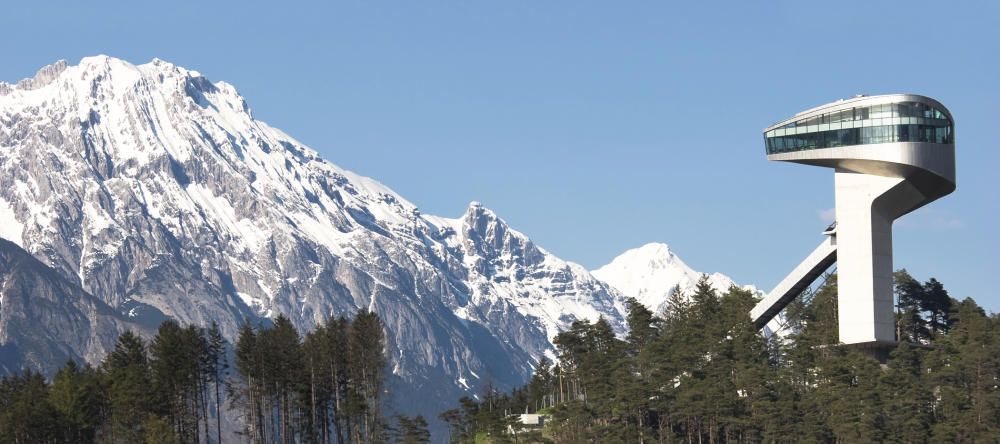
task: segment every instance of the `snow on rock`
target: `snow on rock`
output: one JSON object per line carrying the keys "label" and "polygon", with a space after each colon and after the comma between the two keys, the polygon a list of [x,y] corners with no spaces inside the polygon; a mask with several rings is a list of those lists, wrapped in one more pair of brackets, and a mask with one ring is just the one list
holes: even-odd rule
{"label": "snow on rock", "polygon": [[23,224],[18,221],[16,214],[7,201],[0,198],[0,238],[8,240],[20,246],[22,245]]}
{"label": "snow on rock", "polygon": [[[664,243],[650,243],[640,247],[628,250],[615,258],[609,263],[593,271],[592,275],[618,290],[622,295],[634,297],[651,310],[658,313],[662,312],[668,297],[673,288],[677,286],[688,295],[692,293],[703,274],[692,269]],[[718,291],[725,291],[735,284],[729,277],[719,273],[714,273],[708,276],[710,285]],[[751,285],[744,288],[756,291]]]}
{"label": "snow on rock", "polygon": [[234,86],[158,59],[139,66],[107,56],[95,56],[71,65],[62,61],[41,69],[35,77],[0,87],[0,236],[9,237],[38,259],[124,315],[141,311],[200,325],[216,321],[231,340],[242,322],[284,314],[303,331],[333,316],[351,316],[359,309],[374,309],[385,321],[391,360],[400,409],[433,417],[463,394],[478,393],[486,382],[504,391],[525,382],[538,358],[555,356],[551,339],[575,320],[604,318],[621,334],[624,330],[622,296],[582,267],[553,256],[478,202],[456,219],[423,214],[412,203],[379,182],[338,167],[287,134],[256,119]]}

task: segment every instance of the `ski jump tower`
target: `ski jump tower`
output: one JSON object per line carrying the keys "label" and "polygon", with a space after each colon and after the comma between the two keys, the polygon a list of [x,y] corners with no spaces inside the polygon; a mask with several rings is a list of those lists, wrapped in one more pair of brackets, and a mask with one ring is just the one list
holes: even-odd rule
{"label": "ski jump tower", "polygon": [[805,111],[765,129],[764,136],[768,160],[834,168],[836,222],[826,232],[824,241],[750,312],[753,322],[760,329],[834,263],[838,263],[838,313],[840,342],[876,348],[896,343],[893,304],[892,226],[894,220],[953,191],[955,187],[954,123],[950,112],[935,99],[911,94],[875,95],[838,101]]}

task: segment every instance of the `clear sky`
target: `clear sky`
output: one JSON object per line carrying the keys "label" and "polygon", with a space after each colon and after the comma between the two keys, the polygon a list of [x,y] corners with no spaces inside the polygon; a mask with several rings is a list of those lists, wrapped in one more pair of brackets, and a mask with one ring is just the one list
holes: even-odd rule
{"label": "clear sky", "polygon": [[139,64],[158,57],[237,86],[258,117],[300,139],[335,163],[387,184],[429,213],[457,218],[471,200],[481,201],[542,246],[563,258],[596,268],[623,251],[650,242],[667,242],[694,269],[725,272],[739,282],[770,289],[819,243],[833,199],[833,173],[827,169],[765,161],[761,129],[800,110],[857,94],[912,92],[938,98],[956,118],[958,188],[956,192],[898,221],[895,230],[895,263],[921,280],[937,276],[956,297],[973,296],[991,311],[1000,311],[998,218],[1000,214],[1000,143],[997,139],[1000,92],[1000,1],[864,1],[828,2],[610,2],[604,1],[198,2],[88,1],[6,3],[0,16],[0,80],[15,81],[56,60],[106,53]]}

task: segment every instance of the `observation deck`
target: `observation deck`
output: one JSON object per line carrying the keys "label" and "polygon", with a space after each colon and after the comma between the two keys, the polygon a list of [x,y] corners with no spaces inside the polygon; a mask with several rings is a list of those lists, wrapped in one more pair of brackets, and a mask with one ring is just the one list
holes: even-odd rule
{"label": "observation deck", "polygon": [[764,130],[765,149],[768,160],[788,162],[833,168],[835,172],[836,228],[825,233],[829,237],[751,311],[755,325],[762,327],[835,261],[838,265],[838,312],[841,342],[849,344],[895,344],[892,283],[892,223],[896,219],[955,190],[955,125],[951,114],[939,101],[911,93],[875,96],[862,96],[834,102],[801,112]]}

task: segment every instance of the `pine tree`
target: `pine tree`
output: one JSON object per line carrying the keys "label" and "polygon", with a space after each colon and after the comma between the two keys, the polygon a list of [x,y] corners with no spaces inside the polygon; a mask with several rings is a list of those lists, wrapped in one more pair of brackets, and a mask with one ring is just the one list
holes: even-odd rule
{"label": "pine tree", "polygon": [[422,415],[418,415],[412,418],[403,415],[397,416],[397,424],[395,441],[402,444],[415,444],[430,443],[431,434],[428,429],[428,424]]}
{"label": "pine tree", "polygon": [[329,380],[328,388],[329,394],[332,398],[329,402],[330,406],[330,419],[332,423],[332,430],[331,434],[335,434],[338,443],[343,443],[346,438],[347,429],[346,424],[346,411],[347,407],[349,375],[347,361],[349,353],[348,346],[348,339],[350,328],[350,322],[343,317],[329,319],[324,329],[319,331],[318,340],[323,344],[324,354],[327,368],[324,374]]}
{"label": "pine tree", "polygon": [[240,377],[239,381],[230,388],[230,396],[241,408],[247,434],[251,442],[260,442],[264,441],[263,418],[263,412],[261,400],[263,386],[262,381],[262,366],[257,345],[257,334],[249,322],[245,322],[241,325],[234,349],[235,368]]}
{"label": "pine tree", "polygon": [[62,437],[59,411],[48,401],[48,384],[41,374],[26,370],[23,374],[3,378],[0,382],[0,443],[35,443],[58,442]]}
{"label": "pine tree", "polygon": [[626,317],[627,327],[629,332],[625,341],[629,344],[629,350],[632,355],[638,355],[644,347],[654,339],[657,333],[657,322],[652,312],[636,299],[632,297],[626,298]]}
{"label": "pine tree", "polygon": [[478,415],[480,409],[478,403],[470,397],[463,397],[458,400],[459,408],[447,410],[439,415],[439,418],[449,425],[449,442],[457,444],[474,444],[477,430],[475,419]]}
{"label": "pine tree", "polygon": [[932,383],[935,387],[937,400],[934,405],[935,424],[932,429],[932,435],[937,441],[970,442],[987,441],[1000,435],[1000,425],[995,407],[1000,404],[996,381],[1000,380],[1000,360],[996,357],[1000,349],[997,345],[996,316],[989,318],[973,300],[967,299],[954,304],[952,312],[947,322],[951,327],[946,336],[937,341],[938,348],[931,352],[929,374]]}
{"label": "pine tree", "polygon": [[229,367],[228,360],[226,356],[226,342],[224,338],[217,322],[213,321],[207,332],[208,350],[208,359],[211,371],[211,379],[214,386],[214,394],[216,425],[216,439],[218,443],[222,443],[221,422],[221,415],[222,395],[221,386],[226,377],[227,371]]}
{"label": "pine tree", "polygon": [[119,369],[134,366],[145,367],[148,363],[148,357],[144,343],[140,337],[131,331],[126,331],[118,337],[114,349],[110,352],[105,361],[105,364],[108,369]]}
{"label": "pine tree", "polygon": [[348,344],[349,354],[349,365],[353,389],[353,396],[356,401],[354,410],[356,417],[353,421],[355,441],[376,442],[384,431],[384,422],[380,414],[380,403],[384,382],[384,372],[386,364],[384,353],[385,340],[383,326],[377,314],[360,309],[354,319]]}
{"label": "pine tree", "polygon": [[671,288],[666,304],[666,316],[665,321],[669,324],[682,324],[689,314],[691,303],[690,299],[684,293],[678,284]]}
{"label": "pine tree", "polygon": [[932,336],[937,336],[946,333],[950,326],[948,315],[951,309],[951,299],[948,293],[940,282],[933,278],[931,278],[924,284],[923,289],[924,298],[921,302],[921,309],[928,314],[927,328],[931,331]]}
{"label": "pine tree", "polygon": [[151,378],[148,365],[149,361],[145,344],[140,337],[130,331],[126,331],[120,335],[114,348],[102,364],[106,380],[105,385],[108,391],[110,425],[107,431],[111,440],[118,442],[140,442],[144,434],[144,424],[151,413],[155,400],[150,397]]}
{"label": "pine tree", "polygon": [[904,269],[895,272],[894,277],[897,300],[897,335],[899,340],[914,343],[924,343],[930,340],[930,332],[926,321],[921,314],[922,306],[926,298],[924,286],[914,279]]}
{"label": "pine tree", "polygon": [[326,326],[321,325],[314,331],[306,334],[303,340],[301,348],[305,364],[304,375],[306,384],[301,385],[302,391],[299,395],[303,410],[308,413],[303,415],[303,434],[306,440],[315,441],[325,440],[325,435],[322,426],[326,417],[324,407],[327,398],[326,389],[329,379],[324,374],[327,368],[326,363],[326,351],[320,338],[324,333]]}
{"label": "pine tree", "polygon": [[933,422],[933,409],[934,399],[933,392],[924,379],[925,369],[923,362],[925,351],[902,341],[891,354],[887,364],[887,368],[882,374],[881,384],[885,398],[886,429],[892,432],[893,439],[902,442],[922,442],[930,435],[930,427]]}
{"label": "pine tree", "polygon": [[552,364],[550,360],[543,356],[539,361],[532,376],[527,388],[527,395],[529,402],[527,406],[528,410],[535,411],[546,408],[554,402],[554,376],[552,372]]}
{"label": "pine tree", "polygon": [[156,402],[156,412],[169,420],[178,439],[184,442],[200,442],[201,431],[200,427],[203,409],[204,392],[202,383],[203,371],[204,342],[198,330],[193,327],[183,328],[174,321],[165,321],[160,326],[155,337],[150,344],[150,371]]}
{"label": "pine tree", "polygon": [[300,339],[298,333],[287,317],[280,315],[274,320],[274,327],[261,331],[258,343],[263,359],[264,380],[270,382],[269,397],[274,409],[273,417],[278,422],[270,427],[276,437],[286,440],[291,440],[295,433],[297,395],[300,391],[299,386],[303,381],[302,375],[303,363],[300,347]]}
{"label": "pine tree", "polygon": [[696,313],[699,317],[698,321],[702,322],[702,327],[706,321],[713,320],[720,309],[720,299],[718,294],[711,284],[707,275],[703,274],[696,285],[695,290],[691,297]]}
{"label": "pine tree", "polygon": [[93,442],[95,438],[95,432],[101,421],[101,412],[104,407],[104,401],[100,384],[96,371],[88,365],[82,368],[77,365],[74,361],[70,360],[56,373],[49,390],[49,399],[51,403],[59,413],[63,423],[61,435],[61,440],[65,442]]}

